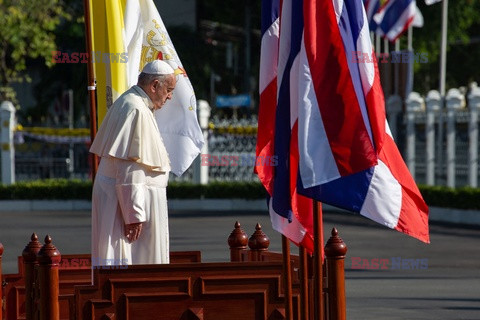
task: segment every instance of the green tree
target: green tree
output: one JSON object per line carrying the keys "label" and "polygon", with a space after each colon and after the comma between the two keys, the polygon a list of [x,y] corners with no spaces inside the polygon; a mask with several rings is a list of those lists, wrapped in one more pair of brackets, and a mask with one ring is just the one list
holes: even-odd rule
{"label": "green tree", "polygon": [[[27,109],[23,108],[17,114],[21,121],[30,125],[42,125],[42,120],[48,115],[47,111],[55,101],[61,97],[65,90],[69,89],[73,89],[74,95],[74,119],[76,124],[82,117],[88,125],[89,117],[87,98],[87,65],[84,63],[56,63],[49,66],[38,64],[33,65],[43,76],[37,81],[33,92],[36,103],[36,105]],[[62,19],[54,32],[57,51],[70,54],[74,52],[86,52],[85,43],[85,36],[84,13],[83,1],[75,0],[63,0],[64,9],[69,19]]]}
{"label": "green tree", "polygon": [[[459,0],[455,1],[449,1],[448,16],[446,89],[467,85],[470,81],[480,80],[480,70],[477,66],[480,53],[480,1],[474,0]],[[428,63],[417,63],[415,67],[415,77],[414,90],[424,94],[433,89],[439,90],[439,74],[441,31],[441,19],[442,7],[441,3],[429,6],[425,5],[424,1],[416,1],[424,17],[424,28],[414,28],[413,39],[413,47],[416,52],[428,53]]]}
{"label": "green tree", "polygon": [[28,59],[43,59],[46,66],[52,66],[52,51],[56,51],[55,37],[54,32],[62,19],[68,18],[68,14],[64,10],[62,0],[0,0],[0,100],[10,100],[16,102],[15,92],[11,87],[11,82],[30,81],[28,74],[25,72]]}

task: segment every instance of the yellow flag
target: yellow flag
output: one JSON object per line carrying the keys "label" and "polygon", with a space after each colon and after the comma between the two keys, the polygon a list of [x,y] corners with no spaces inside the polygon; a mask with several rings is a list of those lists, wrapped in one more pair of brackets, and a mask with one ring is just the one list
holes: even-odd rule
{"label": "yellow flag", "polygon": [[98,124],[102,122],[108,108],[123,92],[136,83],[140,72],[145,64],[156,59],[160,59],[170,64],[175,71],[177,82],[174,95],[155,115],[161,135],[170,158],[173,173],[179,176],[184,173],[201,151],[204,144],[204,138],[198,122],[196,99],[193,88],[160,16],[152,0],[90,0],[91,11],[94,68],[97,84],[97,110]]}
{"label": "yellow flag", "polygon": [[97,109],[98,125],[102,122],[107,110],[113,103],[127,88],[126,64],[128,60],[128,55],[124,43],[122,34],[124,27],[123,23],[126,4],[126,0],[90,0],[92,28],[92,43],[93,51],[91,52],[94,63],[94,69],[97,86]]}

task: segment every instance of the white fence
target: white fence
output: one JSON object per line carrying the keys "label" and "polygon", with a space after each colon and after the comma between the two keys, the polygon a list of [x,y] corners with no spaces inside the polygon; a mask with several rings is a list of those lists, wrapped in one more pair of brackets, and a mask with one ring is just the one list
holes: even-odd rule
{"label": "white fence", "polygon": [[[392,134],[399,147],[410,170],[417,183],[422,184],[456,187],[467,186],[478,187],[479,171],[478,159],[479,149],[479,136],[478,127],[480,103],[480,89],[475,83],[468,88],[451,89],[443,99],[437,91],[431,91],[424,97],[413,91],[404,103],[398,96],[390,96],[387,102],[387,115]],[[224,156],[235,158],[238,164],[229,163],[225,165],[209,161],[207,165],[198,158],[195,163],[182,177],[178,178],[172,176],[172,180],[207,183],[209,181],[254,181],[258,180],[253,171],[257,128],[256,117],[220,119],[216,117],[210,117],[208,112],[199,116],[208,146],[201,152],[209,159],[220,159]],[[45,170],[45,159],[40,157],[36,160],[26,163],[21,158],[16,159],[17,177],[21,181],[34,178]],[[48,169],[51,177],[67,177],[69,165],[63,157],[56,165]],[[13,157],[13,150],[6,147],[11,144],[12,134],[5,134],[2,143],[2,160],[7,161]],[[78,158],[75,167],[76,175],[71,172],[68,176],[80,177],[79,173],[88,178],[88,163]],[[2,164],[2,175],[6,175],[4,183],[14,182],[9,164]],[[208,105],[199,105],[199,109],[209,109]],[[81,157],[87,159],[87,152]],[[12,119],[8,112],[5,117]]]}
{"label": "white fence", "polygon": [[475,83],[468,88],[450,89],[444,99],[434,90],[429,92],[426,97],[422,97],[418,93],[412,92],[405,102],[405,113],[402,112],[402,101],[396,96],[390,97],[387,102],[388,121],[391,127],[392,134],[403,153],[407,166],[417,182],[429,185],[442,185],[452,187],[470,186],[477,187],[479,174],[478,167],[478,114],[480,106],[480,89]]}

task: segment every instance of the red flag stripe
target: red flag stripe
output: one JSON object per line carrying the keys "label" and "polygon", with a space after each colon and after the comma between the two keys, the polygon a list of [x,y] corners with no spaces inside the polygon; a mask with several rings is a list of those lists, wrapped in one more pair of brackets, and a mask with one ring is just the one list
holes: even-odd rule
{"label": "red flag stripe", "polygon": [[313,0],[305,2],[304,12],[305,22],[304,33],[305,45],[315,91],[326,134],[339,171],[342,176],[364,170],[376,164],[377,157],[375,150],[364,123],[350,73],[342,39],[339,30],[332,2],[328,1]]}

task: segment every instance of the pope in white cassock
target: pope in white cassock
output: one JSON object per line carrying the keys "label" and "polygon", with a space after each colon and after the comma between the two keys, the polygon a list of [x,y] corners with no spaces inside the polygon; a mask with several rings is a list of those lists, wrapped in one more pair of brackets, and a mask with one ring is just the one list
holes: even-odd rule
{"label": "pope in white cassock", "polygon": [[170,162],[156,123],[153,112],[163,106],[167,99],[171,99],[176,83],[174,71],[166,62],[156,60],[146,65],[138,79],[138,83],[121,95],[109,109],[90,148],[90,152],[97,154],[101,159],[94,183],[92,199],[92,265],[150,264],[169,263],[169,249],[168,214],[166,192],[170,167]]}

